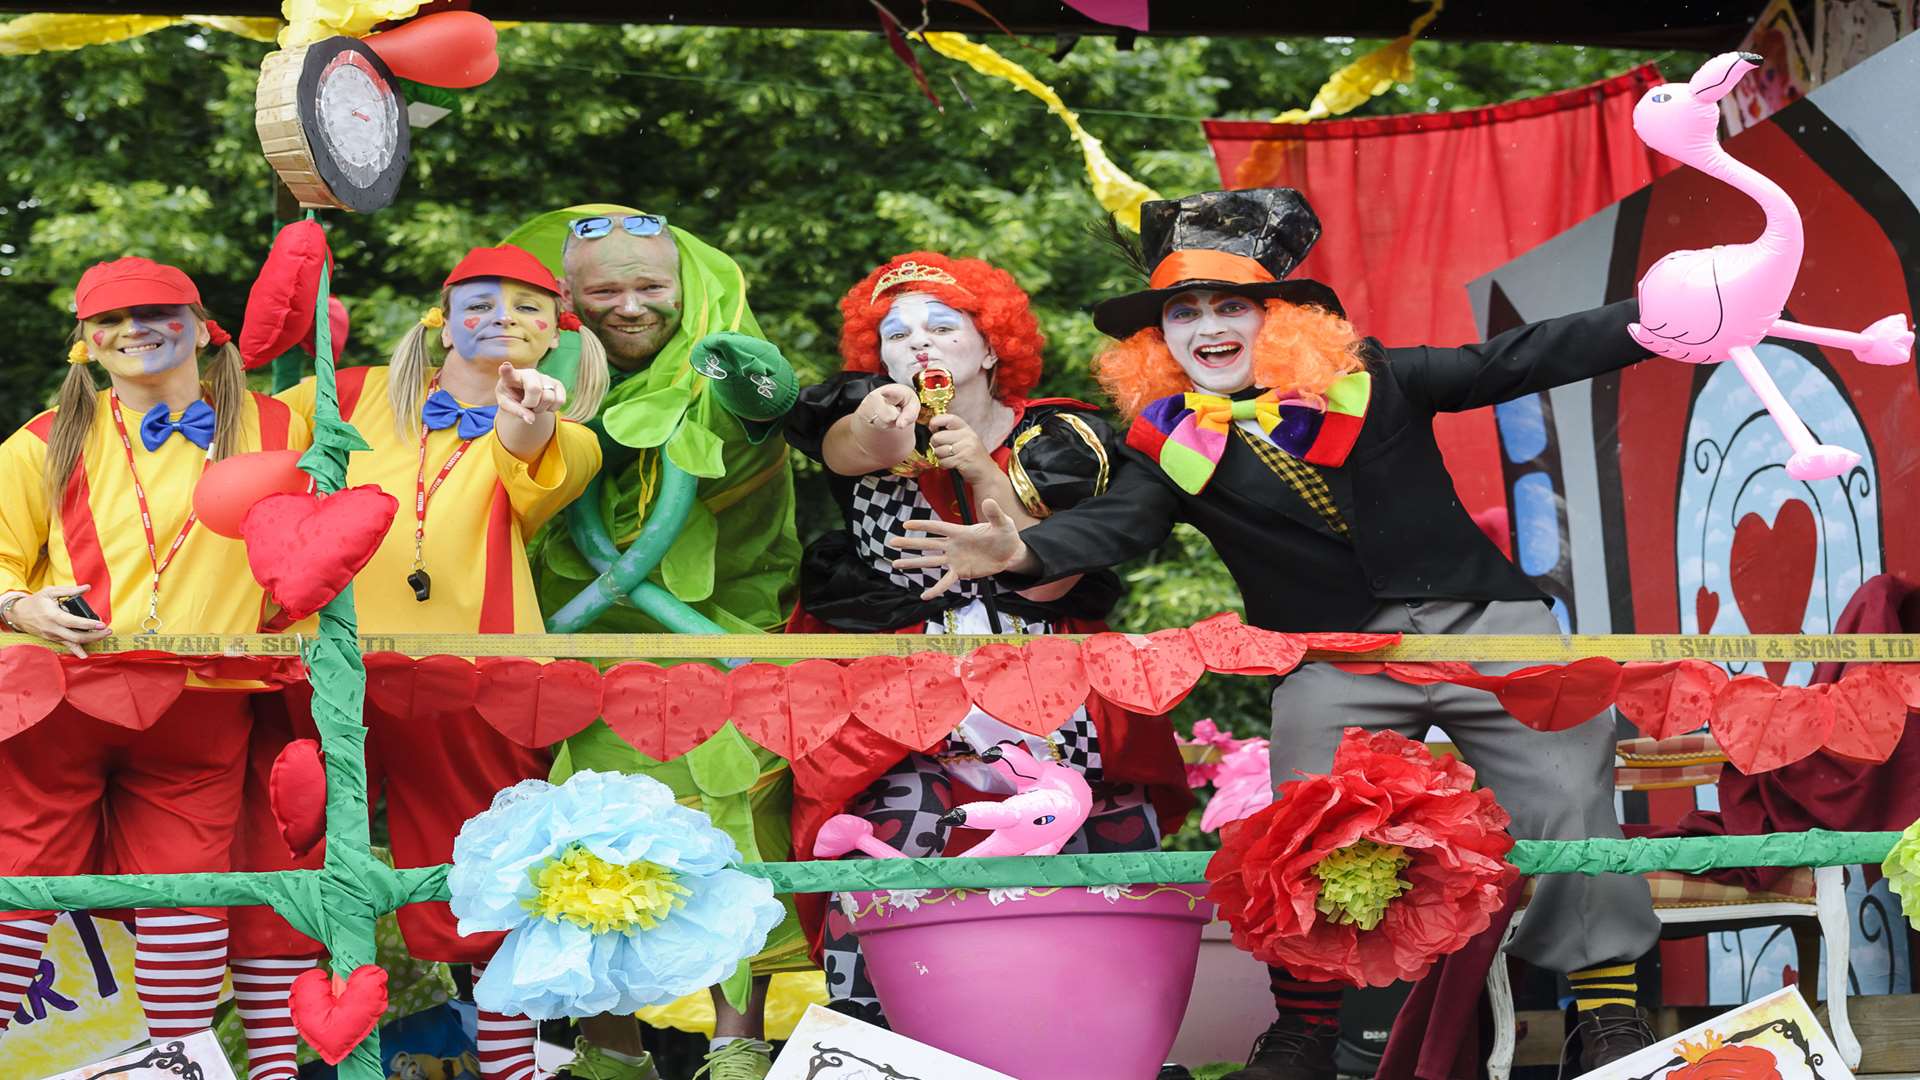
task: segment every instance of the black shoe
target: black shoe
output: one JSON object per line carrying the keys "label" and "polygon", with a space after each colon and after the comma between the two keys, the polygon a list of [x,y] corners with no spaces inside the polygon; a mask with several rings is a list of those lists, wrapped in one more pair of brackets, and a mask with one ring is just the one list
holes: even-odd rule
{"label": "black shoe", "polygon": [[1645,1013],[1636,1007],[1627,1005],[1605,1005],[1598,1008],[1580,1012],[1576,1032],[1581,1044],[1579,1063],[1581,1073],[1590,1072],[1651,1046],[1655,1039]]}
{"label": "black shoe", "polygon": [[1282,1016],[1256,1040],[1245,1068],[1227,1074],[1220,1080],[1336,1080],[1337,1072],[1334,1062],[1334,1052],[1339,1033],[1337,1023],[1311,1023],[1302,1017]]}
{"label": "black shoe", "polygon": [[1167,1063],[1162,1066],[1160,1071],[1157,1075],[1156,1080],[1194,1080],[1191,1073],[1185,1066],[1175,1063]]}

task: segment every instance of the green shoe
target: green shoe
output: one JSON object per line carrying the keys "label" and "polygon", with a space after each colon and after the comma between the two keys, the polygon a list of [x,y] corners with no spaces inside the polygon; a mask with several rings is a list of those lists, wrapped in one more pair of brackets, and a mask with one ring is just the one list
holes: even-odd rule
{"label": "green shoe", "polygon": [[645,1053],[635,1058],[606,1051],[581,1038],[576,1043],[574,1060],[557,1074],[555,1080],[660,1080],[650,1055]]}
{"label": "green shoe", "polygon": [[702,1067],[694,1073],[693,1080],[706,1077],[710,1080],[764,1080],[772,1070],[771,1045],[763,1041],[748,1039],[734,1039],[718,1049],[709,1052]]}

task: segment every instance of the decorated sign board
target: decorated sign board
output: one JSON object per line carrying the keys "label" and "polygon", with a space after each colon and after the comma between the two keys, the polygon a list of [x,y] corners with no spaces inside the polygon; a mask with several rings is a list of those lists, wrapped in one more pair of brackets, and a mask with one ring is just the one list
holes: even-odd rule
{"label": "decorated sign board", "polygon": [[0,1042],[0,1077],[35,1078],[61,1073],[146,1040],[145,1020],[134,990],[134,938],[123,924],[75,912],[56,919],[38,971],[12,1018],[5,1040]]}
{"label": "decorated sign board", "polygon": [[1585,1075],[1583,1080],[1853,1080],[1840,1054],[1796,988],[1788,987],[1727,1013]]}
{"label": "decorated sign board", "polygon": [[202,1031],[183,1039],[170,1039],[157,1045],[138,1048],[115,1057],[50,1077],[45,1080],[190,1080],[234,1080],[234,1074],[216,1037],[209,1031]]}
{"label": "decorated sign board", "polygon": [[410,156],[408,106],[389,67],[369,45],[350,37],[333,37],[305,46],[273,53],[263,61],[256,97],[256,128],[267,160],[302,206],[369,212],[388,206],[396,196]]}
{"label": "decorated sign board", "polygon": [[1016,1079],[887,1030],[817,1006],[810,1006],[786,1043],[767,1080],[1012,1080]]}

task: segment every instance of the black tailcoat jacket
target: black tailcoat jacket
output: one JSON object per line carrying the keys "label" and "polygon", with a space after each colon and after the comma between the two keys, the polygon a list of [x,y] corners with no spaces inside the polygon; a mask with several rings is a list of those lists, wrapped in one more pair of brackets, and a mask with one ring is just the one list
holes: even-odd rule
{"label": "black tailcoat jacket", "polygon": [[1119,453],[1109,491],[1022,531],[1022,538],[1041,566],[1036,575],[1001,575],[1007,585],[1020,587],[1118,564],[1158,549],[1176,521],[1187,521],[1207,536],[1242,592],[1249,623],[1281,632],[1350,631],[1365,626],[1383,601],[1444,600],[1545,600],[1544,595],[1485,536],[1459,502],[1434,436],[1434,415],[1495,404],[1626,367],[1649,355],[1628,336],[1626,326],[1638,317],[1637,302],[1629,301],[1515,328],[1481,344],[1450,348],[1385,348],[1372,338],[1365,343],[1374,385],[1361,430],[1343,466],[1321,468],[1351,536],[1344,539],[1240,439],[1232,437],[1206,489],[1194,496],[1175,485],[1153,459],[1128,446]]}

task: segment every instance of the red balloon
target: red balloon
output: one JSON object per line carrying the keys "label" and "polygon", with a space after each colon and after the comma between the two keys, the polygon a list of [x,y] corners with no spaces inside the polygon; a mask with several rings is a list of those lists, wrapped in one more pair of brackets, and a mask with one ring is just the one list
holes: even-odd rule
{"label": "red balloon", "polygon": [[297,467],[302,452],[287,450],[240,454],[209,464],[196,487],[193,498],[194,510],[200,523],[220,535],[235,539],[241,539],[241,524],[248,511],[263,498],[278,493],[301,493],[309,490],[309,477]]}
{"label": "red balloon", "polygon": [[456,89],[476,87],[489,80],[498,70],[497,33],[489,18],[471,11],[446,11],[417,17],[393,29],[364,37],[363,42],[377,53],[397,77],[428,85]]}

